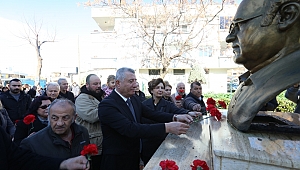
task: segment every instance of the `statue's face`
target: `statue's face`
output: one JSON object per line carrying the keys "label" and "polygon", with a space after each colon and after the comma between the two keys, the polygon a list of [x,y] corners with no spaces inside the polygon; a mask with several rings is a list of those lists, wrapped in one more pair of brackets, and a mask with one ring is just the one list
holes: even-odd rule
{"label": "statue's face", "polygon": [[234,61],[239,64],[243,64],[248,70],[251,70],[260,64],[271,58],[281,50],[284,43],[280,41],[282,39],[281,35],[278,31],[277,26],[277,15],[274,19],[273,22],[270,26],[264,27],[261,26],[261,22],[263,18],[264,9],[264,5],[262,0],[243,0],[238,9],[232,23],[229,32],[229,34],[226,38],[226,42],[232,43],[233,52],[234,54]]}

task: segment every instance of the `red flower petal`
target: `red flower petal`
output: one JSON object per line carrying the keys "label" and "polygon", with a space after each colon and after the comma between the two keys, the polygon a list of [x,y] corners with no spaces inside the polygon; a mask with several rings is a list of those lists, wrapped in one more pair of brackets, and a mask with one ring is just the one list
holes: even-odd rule
{"label": "red flower petal", "polygon": [[209,170],[209,168],[206,162],[202,160],[196,159],[198,160],[194,160],[193,163],[193,165],[191,165],[192,169],[193,170],[197,170],[197,167],[201,167],[202,169],[203,170]]}
{"label": "red flower petal", "polygon": [[210,111],[211,116],[217,117],[216,118],[217,120],[221,120],[222,113],[221,115],[220,111],[216,108],[212,109]]}
{"label": "red flower petal", "polygon": [[223,101],[218,101],[218,103],[222,108],[226,109],[227,107],[225,102]]}
{"label": "red flower petal", "polygon": [[210,104],[208,104],[208,107],[207,105],[206,110],[210,112],[211,110],[215,108],[215,106]]}
{"label": "red flower petal", "polygon": [[93,144],[88,144],[90,145],[85,145],[82,151],[81,150],[81,155],[85,156],[86,155],[94,155],[98,154],[98,150],[97,145]]}
{"label": "red flower petal", "polygon": [[207,101],[207,105],[209,105],[210,104],[215,106],[216,105],[216,101],[212,98],[208,98]]}
{"label": "red flower petal", "polygon": [[181,100],[182,98],[182,96],[180,95],[178,95],[174,98],[177,100]]}
{"label": "red flower petal", "polygon": [[26,116],[23,120],[23,121],[26,125],[30,125],[29,124],[34,122],[36,118],[35,119],[35,115],[30,114]]}
{"label": "red flower petal", "polygon": [[178,170],[179,168],[176,164],[176,162],[171,160],[167,160],[169,159],[161,161],[159,165],[161,166],[162,170]]}

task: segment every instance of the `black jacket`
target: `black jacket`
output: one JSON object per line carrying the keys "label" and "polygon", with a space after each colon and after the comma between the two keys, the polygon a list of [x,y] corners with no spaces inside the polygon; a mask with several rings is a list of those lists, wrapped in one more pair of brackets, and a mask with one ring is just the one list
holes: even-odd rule
{"label": "black jacket", "polygon": [[20,96],[18,101],[16,101],[14,97],[13,97],[8,90],[0,95],[0,99],[2,102],[3,106],[7,111],[9,116],[13,123],[14,122],[17,120],[22,120],[27,111],[32,101],[30,96],[23,91],[20,92]]}
{"label": "black jacket", "polygon": [[36,94],[36,89],[35,91],[32,87],[27,93],[32,99],[35,98]]}
{"label": "black jacket", "polygon": [[47,170],[58,170],[61,162],[63,161],[63,159],[59,159],[53,158],[43,157],[39,155],[35,154],[28,150],[25,150],[16,146],[11,140],[5,132],[1,126],[0,128],[0,148],[1,152],[0,157],[0,166],[1,170],[42,170],[40,169]]}
{"label": "black jacket", "polygon": [[63,140],[57,135],[52,131],[51,126],[47,126],[47,127],[43,129],[29,137],[23,140],[20,145],[21,148],[28,149],[35,153],[39,155],[51,157],[56,158],[60,158],[65,159],[73,157],[79,156],[81,151],[83,148],[83,146],[89,144],[89,137],[87,129],[82,126],[78,125],[74,122],[71,126],[72,129],[73,127],[74,137],[72,140],[72,145],[71,145],[67,142]]}
{"label": "black jacket", "polygon": [[[178,108],[173,102],[170,102],[164,99],[160,99],[156,106],[154,105],[153,98],[149,98],[143,102],[143,106],[144,105],[156,111],[169,112],[167,113],[178,114],[186,114],[190,111],[182,108]],[[147,164],[150,159],[161,144],[164,140],[167,134],[164,136],[160,136],[149,138],[142,139],[142,151],[141,156],[144,163],[145,164]],[[158,123],[154,121],[146,118],[142,118],[142,123],[151,124],[153,124]]]}
{"label": "black jacket", "polygon": [[31,123],[28,125],[26,125],[23,121],[23,119],[17,122],[16,127],[16,129],[14,137],[14,143],[18,145],[20,145],[21,141],[30,135],[31,133],[40,131],[42,129],[46,127],[47,127],[47,125],[42,123],[36,115],[36,119],[33,123],[33,126]]}
{"label": "black jacket", "polygon": [[141,91],[139,89],[139,94],[138,96],[136,92],[135,94],[135,98],[136,96],[140,101],[141,102],[145,101],[146,99],[145,94]]}
{"label": "black jacket", "polygon": [[65,92],[67,93],[63,93],[60,91],[59,95],[63,98],[65,98],[71,100],[74,104],[75,102],[74,94],[72,92],[68,91]]}
{"label": "black jacket", "polygon": [[201,115],[205,115],[207,114],[206,107],[206,106],[203,100],[203,96],[201,96],[201,100],[196,96],[191,93],[190,93],[184,98],[183,107],[184,108],[189,110],[193,110],[193,106],[197,104],[200,104],[201,106],[201,111],[199,111],[203,114]]}

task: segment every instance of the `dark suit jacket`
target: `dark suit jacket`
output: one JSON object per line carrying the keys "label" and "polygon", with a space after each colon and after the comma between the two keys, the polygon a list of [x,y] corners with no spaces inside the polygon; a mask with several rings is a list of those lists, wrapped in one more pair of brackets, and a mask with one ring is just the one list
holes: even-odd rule
{"label": "dark suit jacket", "polygon": [[[144,105],[156,111],[161,111],[176,114],[186,114],[190,111],[182,108],[178,108],[173,102],[170,102],[164,99],[160,99],[160,100],[155,107],[153,102],[153,98],[149,98],[143,102],[143,106]],[[164,140],[167,133],[166,135],[162,137],[158,136],[159,137],[148,138],[142,139],[142,151],[141,156],[144,163],[145,164],[149,161],[152,156]],[[142,123],[151,124],[153,124],[158,123],[154,121],[146,118],[142,118]]]}
{"label": "dark suit jacket", "polygon": [[120,169],[125,170],[139,170],[140,148],[140,138],[148,138],[160,136],[165,136],[165,127],[164,123],[150,124],[140,124],[142,116],[147,118],[152,119],[158,122],[171,122],[173,118],[173,114],[161,112],[154,111],[149,108],[145,106],[135,97],[130,97],[135,111],[137,121],[136,123],[131,112],[125,101],[114,91],[111,94],[100,102],[98,110],[103,136],[103,145],[102,162],[101,169],[118,170]]}

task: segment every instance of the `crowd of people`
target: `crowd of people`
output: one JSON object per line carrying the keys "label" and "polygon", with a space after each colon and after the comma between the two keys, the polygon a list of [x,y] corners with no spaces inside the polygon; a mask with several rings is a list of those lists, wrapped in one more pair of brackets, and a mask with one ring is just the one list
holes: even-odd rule
{"label": "crowd of people", "polygon": [[[65,160],[72,163],[77,162],[79,169],[120,169],[137,170],[142,169],[148,163],[152,156],[169,133],[180,135],[186,133],[193,118],[207,114],[201,83],[196,81],[190,84],[190,92],[186,93],[185,84],[181,82],[177,83],[175,93],[171,94],[172,86],[161,78],[153,79],[148,82],[148,92],[152,95],[146,99],[145,93],[141,91],[133,69],[124,67],[117,70],[116,76],[112,75],[108,76],[106,86],[102,86],[99,76],[91,74],[86,77],[86,84],[81,87],[79,94],[74,94],[68,85],[67,79],[61,78],[56,82],[47,83],[44,95],[35,95],[36,87],[25,92],[19,79],[12,79],[8,86],[8,90],[0,94],[0,121],[4,134],[2,134],[7,142],[4,146],[13,146],[14,150],[6,151],[14,154],[17,150],[42,162],[48,157],[53,158],[48,160],[58,167]],[[91,143],[96,145],[98,149],[98,154],[91,157],[91,166],[80,153],[84,146]],[[298,104],[299,100],[299,83],[287,89],[286,97]],[[8,160],[0,163],[11,169],[15,167],[27,167],[26,163],[20,162],[14,165]],[[34,115],[34,121],[29,124],[24,121],[28,115]],[[17,159],[12,156],[6,159]],[[295,112],[299,112],[298,105]],[[40,159],[37,155],[41,155]]]}

